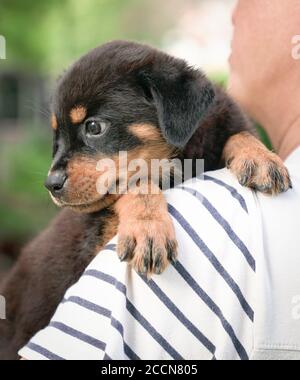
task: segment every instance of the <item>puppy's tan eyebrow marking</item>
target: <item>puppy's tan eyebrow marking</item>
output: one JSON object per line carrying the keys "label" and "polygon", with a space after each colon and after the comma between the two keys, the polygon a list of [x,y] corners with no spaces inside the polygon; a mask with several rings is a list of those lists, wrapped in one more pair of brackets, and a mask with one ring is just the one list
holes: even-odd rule
{"label": "puppy's tan eyebrow marking", "polygon": [[156,141],[162,139],[162,136],[159,130],[154,125],[144,123],[146,124],[133,124],[129,126],[129,131],[137,137],[142,140],[146,139],[147,140],[154,140]]}
{"label": "puppy's tan eyebrow marking", "polygon": [[53,130],[56,130],[58,127],[58,125],[56,117],[52,112],[51,119],[51,126]]}
{"label": "puppy's tan eyebrow marking", "polygon": [[76,106],[72,108],[70,112],[70,116],[72,123],[77,124],[82,122],[85,118],[87,114],[87,109],[83,106]]}

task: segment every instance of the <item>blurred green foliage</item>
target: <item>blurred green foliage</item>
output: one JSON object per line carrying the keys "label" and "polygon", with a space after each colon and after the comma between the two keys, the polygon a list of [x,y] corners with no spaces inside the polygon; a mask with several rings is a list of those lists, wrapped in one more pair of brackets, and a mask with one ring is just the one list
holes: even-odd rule
{"label": "blurred green foliage", "polygon": [[271,150],[273,149],[270,139],[266,132],[261,126],[257,125],[256,124],[257,131],[258,129],[259,136],[262,142]]}
{"label": "blurred green foliage", "polygon": [[7,60],[2,65],[15,65],[24,69],[37,70],[57,74],[77,57],[88,50],[112,39],[135,39],[140,41],[159,42],[163,33],[174,20],[163,13],[153,14],[156,8],[152,8],[151,2],[143,0],[43,0],[1,0],[0,13],[0,33],[6,37],[7,43]]}
{"label": "blurred green foliage", "polygon": [[0,154],[1,166],[0,179],[1,183],[0,192],[0,239],[10,239],[13,237],[18,240],[23,240],[28,236],[30,236],[46,225],[49,220],[55,213],[55,208],[46,191],[43,185],[51,160],[51,147],[50,130],[49,136],[39,133],[35,128],[29,127],[22,138],[13,143],[0,144]]}

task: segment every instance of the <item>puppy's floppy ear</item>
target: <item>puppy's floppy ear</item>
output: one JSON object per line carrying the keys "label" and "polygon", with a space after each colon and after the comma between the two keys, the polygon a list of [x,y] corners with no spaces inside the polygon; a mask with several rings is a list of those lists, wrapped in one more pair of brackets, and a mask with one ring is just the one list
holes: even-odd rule
{"label": "puppy's floppy ear", "polygon": [[188,67],[185,62],[170,58],[168,61],[163,60],[160,65],[157,63],[149,69],[140,73],[144,87],[147,86],[148,95],[151,94],[157,109],[160,127],[165,138],[168,143],[177,147],[183,148],[200,125],[214,99],[215,94],[213,86],[200,71]]}

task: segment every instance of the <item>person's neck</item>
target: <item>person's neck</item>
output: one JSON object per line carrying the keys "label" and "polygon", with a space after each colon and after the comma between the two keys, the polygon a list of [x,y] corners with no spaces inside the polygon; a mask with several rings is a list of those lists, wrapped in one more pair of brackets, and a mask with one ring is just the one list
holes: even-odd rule
{"label": "person's neck", "polygon": [[279,91],[275,91],[267,95],[261,103],[256,108],[257,111],[255,117],[258,122],[264,127],[270,137],[273,147],[282,159],[286,159],[290,153],[300,145],[300,98],[299,89],[293,88],[295,82],[290,86],[280,86]]}
{"label": "person's neck", "polygon": [[300,113],[293,122],[287,128],[285,133],[282,138],[281,142],[280,142],[278,147],[277,150],[276,150],[280,157],[285,160],[299,145],[300,147]]}

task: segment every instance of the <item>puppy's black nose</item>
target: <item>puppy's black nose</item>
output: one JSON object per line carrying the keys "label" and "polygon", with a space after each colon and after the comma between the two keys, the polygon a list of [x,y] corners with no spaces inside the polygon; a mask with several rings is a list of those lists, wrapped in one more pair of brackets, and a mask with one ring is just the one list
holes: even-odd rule
{"label": "puppy's black nose", "polygon": [[53,171],[55,172],[51,172],[45,182],[45,187],[54,195],[59,195],[63,189],[64,185],[66,181],[67,177],[65,173],[61,171]]}

